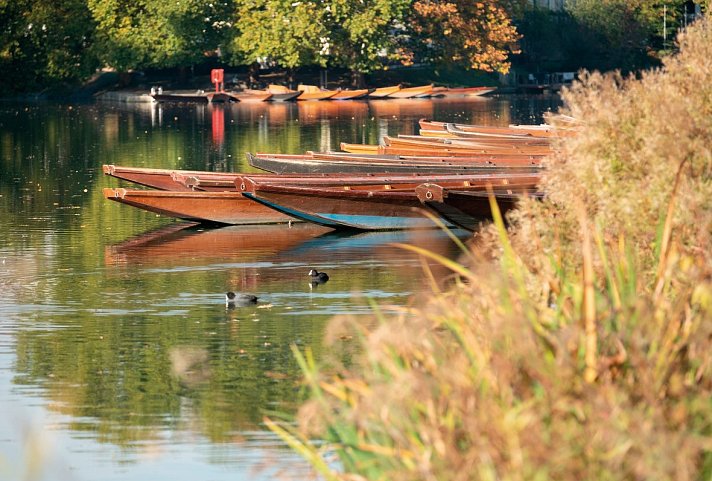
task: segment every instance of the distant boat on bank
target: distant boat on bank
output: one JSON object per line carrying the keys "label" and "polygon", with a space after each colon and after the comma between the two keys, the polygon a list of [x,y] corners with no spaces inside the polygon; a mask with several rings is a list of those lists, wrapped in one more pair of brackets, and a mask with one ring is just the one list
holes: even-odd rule
{"label": "distant boat on bank", "polygon": [[339,90],[335,95],[330,98],[330,100],[352,100],[361,98],[366,97],[369,93],[369,89],[362,89],[350,90],[347,89],[343,90]]}
{"label": "distant boat on bank", "polygon": [[269,100],[273,97],[273,94],[267,91],[261,90],[248,89],[244,89],[240,91],[229,92],[228,94],[232,100],[242,102],[261,102]]}
{"label": "distant boat on bank", "polygon": [[323,100],[328,99],[332,97],[339,92],[336,90],[328,90],[322,89],[314,85],[310,85],[300,84],[296,89],[302,92],[296,99],[300,101],[311,100]]}
{"label": "distant boat on bank", "polygon": [[371,92],[367,95],[371,98],[385,98],[401,89],[401,85],[392,86],[377,88]]}
{"label": "distant boat on bank", "polygon": [[299,96],[300,96],[302,92],[298,90],[293,90],[281,85],[271,84],[267,87],[266,91],[272,94],[271,101],[275,101],[280,102],[294,100]]}
{"label": "distant boat on bank", "polygon": [[161,103],[166,102],[191,103],[209,103],[209,98],[205,93],[200,91],[191,93],[185,92],[163,92],[162,90],[154,91],[152,90],[151,94],[150,94],[154,101]]}
{"label": "distant boat on bank", "polygon": [[412,98],[424,96],[429,96],[432,92],[435,86],[431,85],[417,86],[416,87],[402,88],[392,93],[388,94],[386,98],[394,98],[399,99],[408,98]]}
{"label": "distant boat on bank", "polygon": [[284,86],[272,84],[265,89],[244,89],[232,91],[206,92],[201,90],[195,91],[168,91],[152,88],[150,95],[155,102],[198,103],[224,103],[232,101],[241,102],[279,101],[300,100],[349,100],[365,98],[376,99],[403,99],[437,97],[471,97],[482,96],[497,89],[493,87],[471,87],[453,88],[430,85],[403,88],[399,85],[370,89],[340,89],[336,90],[324,89],[314,85],[299,84],[296,90],[292,90]]}
{"label": "distant boat on bank", "polygon": [[432,97],[472,97],[481,96],[496,90],[496,87],[491,87],[481,86],[479,87],[463,87],[459,88],[437,87],[433,89]]}

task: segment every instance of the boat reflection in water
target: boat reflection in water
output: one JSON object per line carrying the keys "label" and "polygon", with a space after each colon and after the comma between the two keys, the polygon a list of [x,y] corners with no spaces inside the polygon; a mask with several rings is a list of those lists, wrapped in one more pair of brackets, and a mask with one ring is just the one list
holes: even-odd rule
{"label": "boat reflection in water", "polygon": [[[406,244],[418,247],[449,258],[458,257],[458,250],[447,231],[437,229],[423,229],[419,230],[404,230],[361,232],[353,231],[332,231],[305,241],[286,251],[282,251],[278,257],[285,259],[296,259],[319,268],[329,268],[329,285],[332,289],[337,287],[350,295],[369,295],[388,278],[389,289],[399,290],[391,285],[396,283],[405,291],[412,292],[428,288],[423,270],[422,258],[413,252],[403,248],[398,244]],[[451,273],[447,268],[435,262],[428,261],[428,266],[436,279],[443,279]],[[449,232],[462,240],[470,238],[471,234],[464,230],[456,229]]]}
{"label": "boat reflection in water", "polygon": [[105,264],[118,266],[127,264],[158,265],[164,267],[192,265],[203,265],[210,262],[251,262],[267,259],[302,242],[330,231],[330,229],[308,224],[279,224],[264,226],[228,226],[221,228],[207,228],[197,223],[177,223],[144,233],[117,244],[105,247]]}
{"label": "boat reflection in water", "polygon": [[[418,255],[395,244],[409,244],[449,257],[457,254],[456,249],[447,232],[437,229],[369,232],[337,231],[310,224],[284,224],[260,226],[230,226],[218,228],[207,228],[195,223],[178,223],[154,230],[105,248],[105,264],[117,267],[139,265],[145,268],[169,269],[213,266],[232,271],[229,277],[240,289],[267,290],[275,288],[274,283],[307,280],[306,274],[311,267],[329,271],[331,291],[342,290],[343,295],[350,296],[357,292],[367,293],[374,288],[382,288],[384,275],[389,278],[389,284],[395,282],[407,284],[423,276],[422,265]],[[436,278],[441,278],[449,274],[448,270],[436,263],[429,264]],[[464,240],[472,234],[462,230],[452,230],[454,234]],[[406,289],[411,292],[412,285]]]}

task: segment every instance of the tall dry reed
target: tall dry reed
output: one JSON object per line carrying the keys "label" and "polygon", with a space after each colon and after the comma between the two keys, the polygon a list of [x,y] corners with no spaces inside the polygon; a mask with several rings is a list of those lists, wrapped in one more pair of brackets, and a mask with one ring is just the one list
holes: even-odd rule
{"label": "tall dry reed", "polygon": [[268,421],[269,425],[307,458],[327,479],[430,480],[706,480],[712,478],[712,23],[707,17],[680,36],[680,53],[666,61],[664,68],[633,79],[591,73],[565,95],[567,108],[549,120],[555,125],[570,127],[569,115],[577,120],[578,135],[560,139],[543,184],[549,196],[545,202],[525,202],[512,218],[508,232],[496,212],[494,226],[483,233],[479,251],[470,253],[467,268],[422,250],[457,272],[461,281],[443,293],[436,288],[429,303],[395,318],[382,319],[374,305],[376,323],[341,323],[361,345],[361,360],[354,365],[317,366],[309,353],[295,352],[302,365],[312,398],[300,411],[299,428]]}

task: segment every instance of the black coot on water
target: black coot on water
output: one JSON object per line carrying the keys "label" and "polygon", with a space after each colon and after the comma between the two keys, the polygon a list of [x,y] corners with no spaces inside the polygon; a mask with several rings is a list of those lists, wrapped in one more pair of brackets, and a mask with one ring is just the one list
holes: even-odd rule
{"label": "black coot on water", "polygon": [[226,293],[226,305],[229,307],[241,306],[245,306],[257,303],[258,297],[251,294],[247,294],[237,293],[230,291]]}
{"label": "black coot on water", "polygon": [[324,272],[319,272],[315,269],[312,269],[309,271],[309,275],[312,283],[324,283],[328,281],[329,280],[329,276]]}

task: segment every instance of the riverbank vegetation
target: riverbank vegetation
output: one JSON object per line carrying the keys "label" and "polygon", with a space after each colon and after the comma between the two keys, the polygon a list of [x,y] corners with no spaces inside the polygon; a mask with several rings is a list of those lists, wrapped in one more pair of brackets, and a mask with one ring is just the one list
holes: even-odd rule
{"label": "riverbank vegetation", "polygon": [[[663,68],[634,76],[588,74],[565,94],[566,107],[549,119],[552,124],[571,126],[571,118],[577,119],[578,136],[559,139],[542,184],[548,195],[544,202],[525,201],[506,229],[501,219],[478,235],[477,249],[468,250],[463,264],[439,259],[458,275],[454,285],[443,289],[433,282],[433,296],[401,316],[333,322],[334,358],[318,367],[309,353],[297,351],[312,399],[300,409],[299,426],[266,422],[315,465],[326,480],[496,479],[659,480],[707,480],[712,474],[712,148],[712,18],[699,21],[679,38],[679,53],[666,59]],[[360,357],[345,356],[344,338],[358,341]]]}
{"label": "riverbank vegetation", "polygon": [[288,2],[273,0],[185,0],[165,3],[142,0],[0,0],[0,87],[5,92],[35,92],[61,85],[74,85],[85,81],[100,69],[125,73],[176,68],[181,76],[200,65],[275,67],[290,70],[306,67],[350,69],[354,85],[363,82],[364,74],[403,65],[424,64],[437,68],[459,66],[472,70],[507,73],[513,64],[531,72],[575,70],[582,68],[633,70],[655,64],[666,47],[663,39],[687,23],[683,0],[670,0],[663,7],[655,0],[566,1],[562,10],[551,10],[525,0],[442,1],[418,0],[307,0]]}

